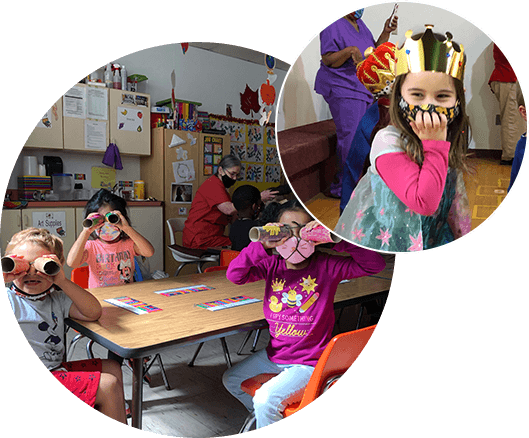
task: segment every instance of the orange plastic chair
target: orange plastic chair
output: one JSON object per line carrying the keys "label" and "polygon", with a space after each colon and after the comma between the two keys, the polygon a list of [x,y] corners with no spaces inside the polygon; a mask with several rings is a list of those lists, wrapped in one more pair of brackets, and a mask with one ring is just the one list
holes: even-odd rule
{"label": "orange plastic chair", "polygon": [[[332,338],[322,354],[316,365],[313,373],[306,387],[303,395],[301,401],[290,404],[284,409],[283,416],[288,417],[309,404],[333,385],[347,370],[357,358],[369,340],[376,326],[376,325],[346,333],[340,334]],[[253,377],[242,382],[241,387],[242,390],[253,397],[258,389],[265,383],[278,374],[263,373]],[[248,432],[256,420],[253,413],[250,413],[239,433]]]}
{"label": "orange plastic chair", "polygon": [[221,266],[225,266],[227,267],[231,261],[237,257],[240,253],[240,251],[222,249],[221,252],[220,257],[220,261],[219,265]]}
{"label": "orange plastic chair", "polygon": [[223,249],[220,254],[219,266],[214,266],[206,268],[203,272],[210,272],[227,270],[229,263],[239,255],[240,251],[231,250],[227,250]]}
{"label": "orange plastic chair", "polygon": [[72,270],[71,277],[71,281],[83,288],[88,288],[89,268],[88,266],[82,266]]}
{"label": "orange plastic chair", "polygon": [[229,266],[213,266],[205,269],[204,272],[209,272],[222,271],[226,271],[228,267]]}
{"label": "orange plastic chair", "polygon": [[[72,270],[71,275],[71,281],[83,288],[88,288],[89,268],[88,266],[82,266]],[[69,345],[68,350],[66,354],[67,358],[71,356],[74,348],[78,341],[84,337],[84,335],[77,333],[73,338]],[[93,342],[91,339],[87,344],[87,355],[89,358],[93,358],[92,348]]]}

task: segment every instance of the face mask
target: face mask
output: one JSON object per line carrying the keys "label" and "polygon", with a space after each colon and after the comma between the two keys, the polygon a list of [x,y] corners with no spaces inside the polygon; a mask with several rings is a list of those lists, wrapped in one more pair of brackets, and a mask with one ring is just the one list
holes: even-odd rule
{"label": "face mask", "polygon": [[431,114],[433,113],[442,114],[446,116],[448,124],[449,124],[459,115],[460,111],[460,104],[458,100],[455,106],[450,108],[446,108],[441,106],[437,106],[432,104],[416,105],[411,105],[406,102],[402,96],[399,104],[399,108],[409,121],[415,121],[416,116],[419,111],[427,112]]}
{"label": "face mask", "polygon": [[276,248],[280,255],[287,261],[293,264],[298,264],[304,261],[308,258],[314,253],[315,247],[313,243],[299,238],[295,236],[292,236],[282,245]]}
{"label": "face mask", "polygon": [[237,181],[232,179],[227,175],[223,175],[222,177],[222,181],[225,187],[225,188],[229,188],[235,184],[236,182]]}
{"label": "face mask", "polygon": [[362,17],[364,12],[364,8],[358,10],[353,13],[353,17],[357,20],[361,18]]}
{"label": "face mask", "polygon": [[97,230],[96,231],[97,234],[99,238],[107,242],[110,242],[115,240],[120,237],[121,233],[120,229],[112,225],[105,223],[102,227]]}

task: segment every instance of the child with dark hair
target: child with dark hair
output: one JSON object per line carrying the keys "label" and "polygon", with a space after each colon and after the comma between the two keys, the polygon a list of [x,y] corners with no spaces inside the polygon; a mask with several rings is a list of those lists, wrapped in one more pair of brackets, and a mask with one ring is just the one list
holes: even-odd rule
{"label": "child with dark hair", "polygon": [[105,216],[109,213],[114,213],[120,218],[116,224],[104,221],[83,229],[70,250],[67,260],[69,266],[76,268],[86,263],[89,267],[89,288],[96,287],[112,286],[132,282],[134,271],[134,256],[139,255],[149,257],[154,254],[154,249],[150,242],[140,234],[131,226],[127,211],[127,204],[125,200],[105,189],[100,189],[88,202],[84,211],[85,219],[91,219],[99,215]]}
{"label": "child with dark hair", "polygon": [[240,251],[250,243],[249,232],[251,228],[258,225],[257,218],[261,209],[262,204],[260,191],[255,186],[249,185],[242,185],[235,190],[232,197],[232,202],[238,213],[238,219],[231,224],[229,237],[232,244],[232,250]]}
{"label": "child with dark hair", "polygon": [[[263,306],[264,314],[269,326],[270,340],[267,348],[255,353],[226,371],[223,376],[223,385],[250,411],[254,411],[258,429],[281,419],[285,404],[301,400],[301,396],[318,360],[331,338],[335,320],[333,303],[335,294],[340,281],[379,273],[386,265],[380,254],[353,245],[343,241],[334,245],[333,250],[345,255],[331,254],[313,250],[315,245],[302,239],[300,230],[305,227],[308,231],[318,225],[297,201],[287,203],[280,211],[276,220],[268,225],[287,225],[292,231],[293,235],[277,242],[252,242],[230,263],[226,275],[231,282],[238,285],[265,280]],[[241,382],[260,373],[278,374],[258,389],[253,398],[241,390]]]}

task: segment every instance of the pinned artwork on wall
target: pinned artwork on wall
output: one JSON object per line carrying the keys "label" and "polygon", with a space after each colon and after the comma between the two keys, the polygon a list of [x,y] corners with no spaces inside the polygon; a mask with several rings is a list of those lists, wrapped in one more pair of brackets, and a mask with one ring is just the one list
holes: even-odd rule
{"label": "pinned artwork on wall", "polygon": [[246,84],[246,87],[244,93],[240,93],[241,110],[242,110],[244,114],[249,115],[253,118],[253,114],[259,112],[260,108],[258,92],[253,90]]}
{"label": "pinned artwork on wall", "polygon": [[261,117],[258,123],[262,126],[269,123],[273,111],[276,95],[275,87],[272,85],[278,77],[273,71],[276,63],[274,57],[265,54],[265,64],[267,68],[267,77],[266,82],[259,87],[259,104],[260,106],[259,113]]}

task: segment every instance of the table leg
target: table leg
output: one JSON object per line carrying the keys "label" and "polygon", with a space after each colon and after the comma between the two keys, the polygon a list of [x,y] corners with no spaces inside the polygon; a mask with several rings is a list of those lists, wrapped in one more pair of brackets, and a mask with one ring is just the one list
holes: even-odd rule
{"label": "table leg", "polygon": [[143,357],[138,358],[132,358],[133,371],[132,394],[132,404],[131,408],[132,418],[132,426],[141,430],[142,426],[142,411],[143,389]]}

